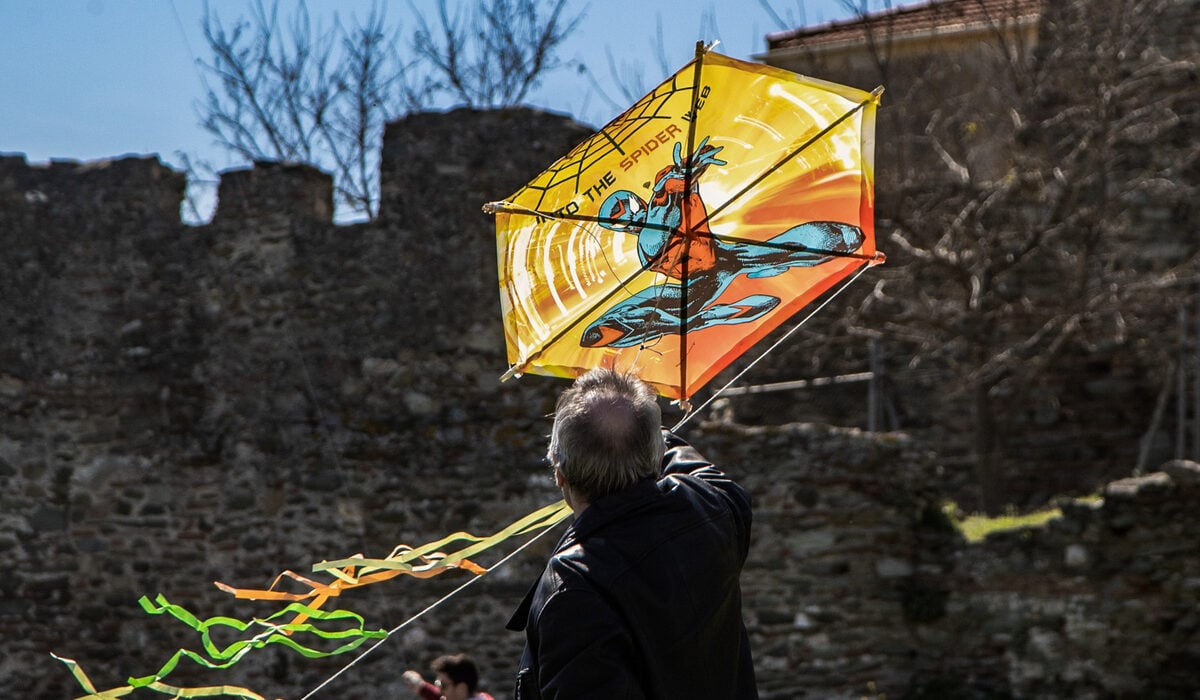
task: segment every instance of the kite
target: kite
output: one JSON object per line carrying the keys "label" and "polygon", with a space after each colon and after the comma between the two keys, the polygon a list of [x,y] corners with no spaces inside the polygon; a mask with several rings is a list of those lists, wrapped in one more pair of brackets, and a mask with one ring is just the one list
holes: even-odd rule
{"label": "kite", "polygon": [[664,395],[686,405],[696,391],[750,347],[815,299],[864,268],[884,261],[875,248],[873,217],[874,114],[883,88],[868,92],[717,54],[698,43],[695,59],[505,200],[487,203],[483,210],[496,216],[499,281],[510,377],[529,372],[570,378],[600,366],[632,371]]}

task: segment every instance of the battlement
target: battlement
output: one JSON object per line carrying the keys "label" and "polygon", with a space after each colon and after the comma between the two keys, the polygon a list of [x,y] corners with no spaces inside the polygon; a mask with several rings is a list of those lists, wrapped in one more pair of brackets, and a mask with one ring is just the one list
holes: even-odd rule
{"label": "battlement", "polygon": [[164,165],[157,156],[128,156],[98,161],[53,160],[46,164],[30,165],[23,154],[0,154],[0,216],[9,219],[30,216],[41,218],[87,221],[84,231],[98,231],[100,221],[107,220],[178,222],[186,184],[186,176]]}
{"label": "battlement", "polygon": [[218,193],[218,205],[212,222],[216,224],[234,222],[257,222],[272,218],[294,219],[326,224],[332,223],[333,209],[333,181],[330,175],[308,165],[267,161],[256,161],[253,166],[222,171]]}

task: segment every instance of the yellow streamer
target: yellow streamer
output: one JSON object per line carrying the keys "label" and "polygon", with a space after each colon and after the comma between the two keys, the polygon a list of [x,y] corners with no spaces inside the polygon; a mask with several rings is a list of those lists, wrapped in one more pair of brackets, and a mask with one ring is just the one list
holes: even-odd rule
{"label": "yellow streamer", "polygon": [[[214,697],[239,697],[248,700],[266,700],[264,697],[246,688],[228,685],[185,688],[172,686],[159,682],[153,682],[143,687],[176,698]],[[101,692],[97,691],[90,679],[75,660],[50,653],[52,657],[66,665],[78,683],[88,694],[76,698],[75,700],[108,700],[127,696],[136,689],[131,685],[122,686]]]}

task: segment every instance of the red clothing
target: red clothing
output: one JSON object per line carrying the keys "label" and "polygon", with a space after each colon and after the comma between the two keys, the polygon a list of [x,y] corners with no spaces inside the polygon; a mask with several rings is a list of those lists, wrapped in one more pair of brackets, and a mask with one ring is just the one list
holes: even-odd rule
{"label": "red clothing", "polygon": [[441,696],[440,690],[434,685],[428,682],[422,681],[421,685],[416,690],[417,695],[423,700],[438,700]]}
{"label": "red clothing", "polygon": [[[416,691],[421,700],[439,700],[441,696],[440,690],[433,684],[423,681]],[[479,692],[468,700],[495,700],[492,696],[485,692]]]}
{"label": "red clothing", "polygon": [[[682,224],[672,232],[656,261],[650,265],[649,269],[679,280],[684,280],[684,267],[683,258],[686,253],[688,276],[712,269],[716,266],[716,242],[708,226],[705,206],[698,193],[692,193],[687,196],[687,204],[682,208],[683,220]],[[692,222],[693,218],[698,223],[693,227]]]}

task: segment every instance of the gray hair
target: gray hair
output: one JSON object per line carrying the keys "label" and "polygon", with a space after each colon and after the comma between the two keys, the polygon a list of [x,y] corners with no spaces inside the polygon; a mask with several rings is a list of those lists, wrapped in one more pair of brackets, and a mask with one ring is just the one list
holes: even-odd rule
{"label": "gray hair", "polygon": [[547,457],[561,471],[568,484],[589,502],[628,487],[645,477],[658,475],[665,448],[661,427],[661,413],[655,393],[637,377],[610,369],[594,369],[581,376],[558,398]]}

